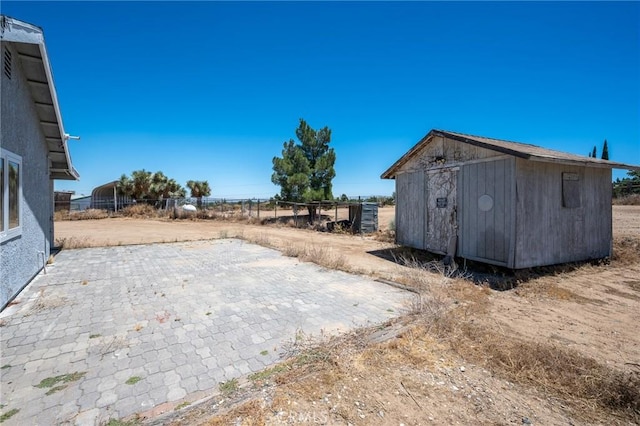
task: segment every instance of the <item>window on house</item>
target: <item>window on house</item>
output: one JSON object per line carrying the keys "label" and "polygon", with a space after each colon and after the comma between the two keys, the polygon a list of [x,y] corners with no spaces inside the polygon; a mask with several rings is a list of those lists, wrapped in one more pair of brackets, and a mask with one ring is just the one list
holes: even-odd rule
{"label": "window on house", "polygon": [[20,235],[22,230],[22,220],[21,216],[22,210],[22,161],[21,157],[5,150],[0,151],[0,209],[1,213],[0,224],[0,239],[5,240]]}

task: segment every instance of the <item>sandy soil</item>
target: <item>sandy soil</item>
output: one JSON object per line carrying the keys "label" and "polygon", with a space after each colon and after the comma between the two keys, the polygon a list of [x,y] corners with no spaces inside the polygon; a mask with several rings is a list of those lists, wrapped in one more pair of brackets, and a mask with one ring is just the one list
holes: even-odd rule
{"label": "sandy soil", "polygon": [[[637,331],[640,308],[640,260],[634,253],[640,253],[640,206],[613,206],[614,239],[632,239],[631,250],[623,259],[597,265],[585,264],[523,279],[514,290],[490,292],[488,313],[473,319],[510,334],[573,349],[606,365],[628,372],[640,372],[640,336]],[[382,424],[454,424],[525,423],[530,420],[538,424],[566,424],[579,419],[580,414],[567,408],[561,401],[546,397],[536,389],[520,386],[498,378],[482,368],[466,365],[466,372],[459,371],[465,361],[440,352],[434,343],[433,362],[417,376],[399,369],[350,372],[363,381],[369,381],[372,386],[357,386],[351,391],[349,413],[340,417],[357,420],[355,424],[367,424],[371,421]],[[395,245],[378,241],[375,237],[325,233],[282,226],[266,226],[220,221],[179,221],[116,219],[56,222],[56,238],[72,240],[83,245],[112,245],[178,241],[238,236],[284,249],[293,245],[304,246],[315,245],[329,247],[332,252],[346,260],[348,269],[375,277],[393,279],[402,273],[402,267],[384,257]],[[384,208],[379,213],[381,227],[387,227],[393,218],[394,208]],[[299,411],[320,409],[309,401],[293,401]],[[359,417],[366,401],[381,401],[378,407],[367,406],[366,417]],[[363,406],[352,406],[362,391],[373,395],[359,397]],[[188,417],[188,423],[195,421],[196,417]],[[417,394],[421,400],[411,401]]]}

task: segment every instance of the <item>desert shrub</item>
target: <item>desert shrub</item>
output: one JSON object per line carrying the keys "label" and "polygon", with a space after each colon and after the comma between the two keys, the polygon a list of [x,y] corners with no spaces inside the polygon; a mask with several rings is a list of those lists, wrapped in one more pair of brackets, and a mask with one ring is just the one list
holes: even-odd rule
{"label": "desert shrub", "polygon": [[88,210],[71,212],[67,211],[61,211],[55,212],[54,216],[54,220],[58,221],[71,220],[91,220],[108,218],[109,214],[106,210],[92,209],[86,209]]}
{"label": "desert shrub", "polygon": [[120,214],[125,217],[144,218],[152,218],[159,217],[167,213],[162,210],[157,210],[154,206],[143,203],[128,206],[120,210]]}
{"label": "desert shrub", "polygon": [[54,214],[54,221],[61,221],[70,220],[70,214],[69,210],[62,210],[58,211],[55,211]]}
{"label": "desert shrub", "polygon": [[640,194],[631,194],[626,196],[615,198],[613,198],[612,203],[612,204],[617,205],[640,205]]}
{"label": "desert shrub", "polygon": [[67,238],[56,238],[54,244],[57,247],[64,249],[74,249],[92,247],[92,243],[88,237],[69,237]]}

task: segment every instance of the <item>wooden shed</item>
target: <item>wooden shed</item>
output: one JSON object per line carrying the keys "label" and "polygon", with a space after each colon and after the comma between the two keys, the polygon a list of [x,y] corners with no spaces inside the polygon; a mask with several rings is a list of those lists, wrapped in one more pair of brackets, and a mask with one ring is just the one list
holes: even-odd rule
{"label": "wooden shed", "polygon": [[432,130],[383,174],[382,179],[396,179],[396,242],[402,245],[515,269],[610,257],[612,246],[612,167],[637,171],[640,167],[604,160],[573,155],[532,145],[438,130]]}

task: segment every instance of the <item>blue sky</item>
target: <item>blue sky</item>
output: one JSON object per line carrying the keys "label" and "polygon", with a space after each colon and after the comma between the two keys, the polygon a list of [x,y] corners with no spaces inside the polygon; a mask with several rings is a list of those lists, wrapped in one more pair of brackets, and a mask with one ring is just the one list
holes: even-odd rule
{"label": "blue sky", "polygon": [[[184,184],[188,179],[209,180],[214,197],[271,197],[280,190],[270,182],[273,156],[280,155],[283,142],[293,138],[300,117],[316,128],[330,126],[337,156],[334,195],[390,195],[394,189],[394,181],[383,181],[378,177],[432,128],[518,141],[583,155],[607,138],[612,160],[640,165],[640,3],[554,2],[353,2],[157,2],[2,2],[2,13],[43,27],[66,131],[83,139],[69,142],[73,161],[82,176],[79,182],[57,181],[55,187],[89,195],[92,188],[137,169],[160,170]],[[627,172],[614,170],[614,177],[623,177]]]}

